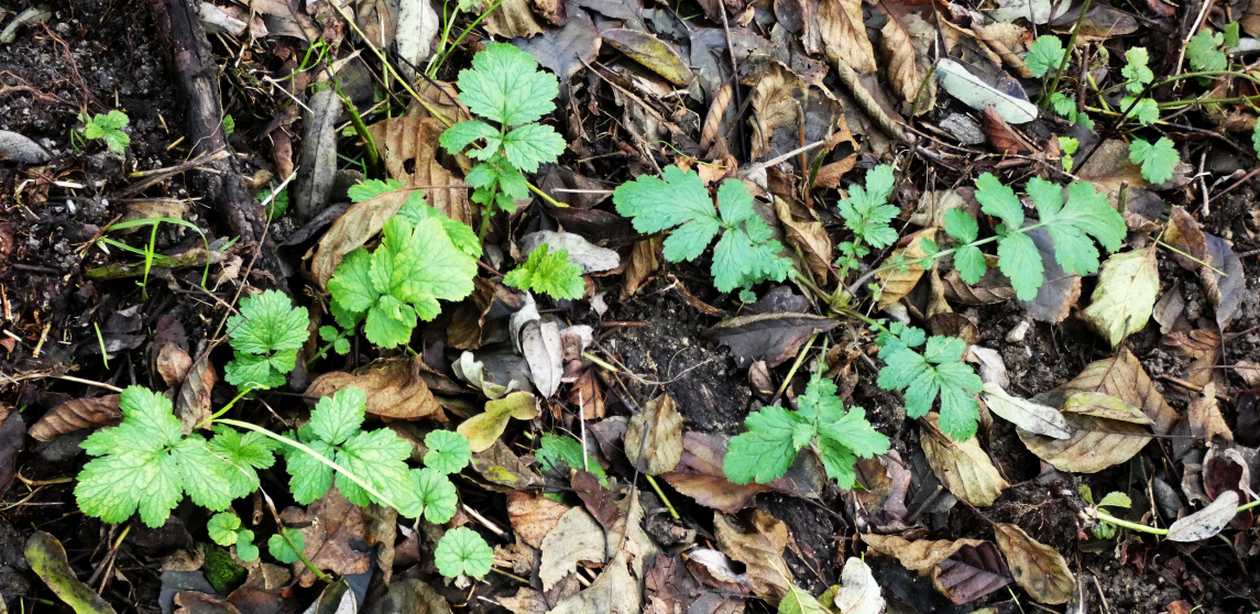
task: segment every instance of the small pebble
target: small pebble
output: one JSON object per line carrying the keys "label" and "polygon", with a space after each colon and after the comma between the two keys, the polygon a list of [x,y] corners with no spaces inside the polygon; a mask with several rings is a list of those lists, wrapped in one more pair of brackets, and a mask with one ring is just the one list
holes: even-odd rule
{"label": "small pebble", "polygon": [[1005,340],[1010,343],[1021,343],[1025,340],[1027,332],[1030,326],[1027,320],[1021,321],[1007,333]]}

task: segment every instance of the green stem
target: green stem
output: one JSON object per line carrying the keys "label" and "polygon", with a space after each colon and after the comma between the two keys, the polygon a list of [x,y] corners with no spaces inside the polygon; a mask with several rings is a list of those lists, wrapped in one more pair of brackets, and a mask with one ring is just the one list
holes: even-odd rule
{"label": "green stem", "polygon": [[242,390],[226,404],[201,425],[198,426],[207,426],[211,423],[230,410],[235,404],[238,401],[254,390],[252,386],[247,386]]}
{"label": "green stem", "polygon": [[392,499],[382,494],[361,478],[335,462],[306,445],[298,441],[248,422],[233,419],[217,418],[212,421],[259,433],[276,441],[305,453],[357,485],[375,499],[384,504],[395,509],[399,509]]}
{"label": "green stem", "polygon": [[673,506],[653,476],[648,474],[643,474],[646,480],[666,507],[672,518],[676,521],[681,521],[681,518],[679,514]]}
{"label": "green stem", "polygon": [[1056,92],[1062,76],[1068,65],[1078,37],[1080,27],[1088,13],[1092,5],[1093,0],[1085,0],[1080,10],[1080,13],[1073,27],[1067,48],[1064,53],[1051,84],[1051,88],[1042,91],[1038,106],[1044,108],[1048,102],[1050,94]]}
{"label": "green stem", "polygon": [[1113,516],[1101,508],[1095,508],[1092,513],[1097,519],[1119,527],[1126,528],[1135,531],[1155,535],[1168,535],[1168,530],[1129,521]]}

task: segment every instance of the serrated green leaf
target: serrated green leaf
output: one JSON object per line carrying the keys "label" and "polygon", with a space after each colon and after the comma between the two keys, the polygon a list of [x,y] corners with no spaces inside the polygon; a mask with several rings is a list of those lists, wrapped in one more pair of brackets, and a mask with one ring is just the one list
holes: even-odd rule
{"label": "serrated green leaf", "polygon": [[473,57],[471,68],[460,71],[458,79],[459,98],[473,113],[511,127],[535,121],[555,109],[554,100],[560,92],[556,76],[537,70],[538,64],[529,54],[508,43],[490,43]]}
{"label": "serrated green leaf", "polygon": [[504,136],[502,144],[504,155],[512,165],[524,172],[531,173],[536,172],[540,164],[555,162],[566,147],[565,139],[550,126],[539,124],[526,124],[513,129]]}
{"label": "serrated green leaf", "polygon": [[1134,139],[1130,144],[1129,160],[1134,164],[1140,165],[1141,174],[1143,178],[1154,184],[1161,184],[1170,180],[1177,165],[1180,161],[1180,157],[1172,140],[1167,137],[1161,137],[1153,144],[1141,139]]}
{"label": "serrated green leaf", "polygon": [[946,211],[943,217],[943,227],[947,234],[956,241],[961,244],[974,242],[978,235],[978,223],[974,217],[962,209],[955,207]]}
{"label": "serrated green leaf", "polygon": [[478,533],[466,527],[458,527],[447,531],[440,540],[434,552],[434,563],[438,570],[444,577],[453,578],[464,575],[479,579],[489,573],[493,560],[493,552],[490,547]]}
{"label": "serrated green leaf", "polygon": [[[886,338],[879,354],[885,363],[877,378],[877,385],[886,390],[904,391],[907,415],[915,418],[926,416],[939,396],[941,429],[956,440],[968,439],[974,434],[978,420],[978,409],[976,398],[982,387],[982,382],[973,369],[961,360],[966,346],[962,339],[940,336],[929,337],[921,354],[903,341]],[[922,338],[922,330],[907,326],[906,331],[913,331],[910,341],[918,341]]]}
{"label": "serrated green leaf", "polygon": [[384,194],[400,190],[404,188],[402,182],[396,179],[381,180],[379,179],[365,179],[348,188],[347,192],[347,196],[351,202],[356,203],[363,202]]}
{"label": "serrated green leaf", "polygon": [[954,266],[960,277],[965,283],[973,285],[978,283],[983,277],[987,269],[985,256],[977,246],[965,245],[958,248],[954,254]]}
{"label": "serrated green leaf", "polygon": [[[718,216],[713,201],[697,173],[684,171],[673,164],[665,168],[661,177],[642,175],[632,181],[621,184],[613,191],[613,201],[618,214],[630,218],[636,231],[646,234],[664,231],[694,220],[711,219],[715,227],[719,226]],[[697,251],[703,251],[703,246]]]}
{"label": "serrated green leaf", "polygon": [[982,212],[999,218],[1009,231],[1023,227],[1024,217],[1021,204],[1013,189],[1003,184],[991,173],[985,172],[975,182],[975,198],[980,203]]}
{"label": "serrated green leaf", "polygon": [[811,426],[807,421],[779,406],[767,406],[749,414],[745,421],[746,432],[732,438],[729,443],[723,465],[726,478],[735,484],[768,483],[783,476],[792,465],[801,446],[798,428]]}
{"label": "serrated green leaf", "polygon": [[105,114],[98,114],[86,121],[83,130],[84,137],[95,140],[103,140],[110,151],[119,154],[123,154],[130,143],[130,137],[124,130],[130,121],[128,117],[122,110],[114,109]]}
{"label": "serrated green leaf", "polygon": [[1060,39],[1056,36],[1050,35],[1041,35],[1036,38],[1030,46],[1024,61],[1033,77],[1042,77],[1051,72],[1058,70],[1064,59],[1065,50]]}
{"label": "serrated green leaf", "polygon": [[1126,65],[1121,69],[1121,74],[1126,80],[1126,89],[1133,94],[1137,94],[1145,90],[1145,85],[1154,80],[1154,74],[1148,66],[1149,60],[1149,55],[1146,47],[1132,47],[1125,51]]}
{"label": "serrated green leaf", "polygon": [[426,521],[433,524],[442,524],[448,522],[456,514],[458,503],[458,497],[456,488],[447,475],[439,471],[429,468],[412,470],[410,474],[422,508],[422,513]]}
{"label": "serrated green leaf", "polygon": [[338,445],[343,443],[360,430],[365,417],[366,395],[359,387],[349,386],[337,390],[334,394],[320,398],[311,413],[304,435],[316,438],[330,445]]}
{"label": "serrated green leaf", "polygon": [[999,269],[1011,282],[1012,287],[1020,300],[1029,301],[1034,300],[1044,281],[1044,267],[1040,253],[1032,239],[1024,232],[1012,232],[999,239],[998,246]]}
{"label": "serrated green leaf", "polygon": [[571,261],[566,250],[550,251],[549,246],[541,243],[529,255],[526,261],[503,277],[503,283],[510,287],[545,294],[553,298],[571,300],[581,298],[585,293],[585,284],[583,280],[581,267]]}
{"label": "serrated green leaf", "polygon": [[851,184],[847,197],[838,202],[837,207],[848,229],[870,246],[880,248],[890,246],[897,238],[897,232],[889,224],[900,212],[898,208],[887,203],[894,188],[894,176],[892,167],[881,163],[867,172],[865,187]]}
{"label": "serrated green leaf", "polygon": [[1115,491],[1110,491],[1095,506],[1101,508],[1106,507],[1111,507],[1124,509],[1128,509],[1132,506],[1132,502],[1129,496],[1123,492]]}
{"label": "serrated green leaf", "polygon": [[1120,100],[1120,108],[1128,111],[1128,117],[1132,117],[1137,119],[1140,125],[1145,126],[1150,126],[1159,120],[1160,116],[1160,110],[1157,101],[1151,98],[1142,98],[1134,102],[1134,97],[1126,96]]}
{"label": "serrated green leaf", "polygon": [[792,585],[777,606],[777,614],[828,614],[829,610],[825,608],[809,593],[799,587]]}
{"label": "serrated green leaf", "polygon": [[[304,505],[314,502],[326,494],[334,482],[334,471],[316,458],[298,450],[287,450],[285,456],[286,471],[290,475],[289,488],[295,501]],[[335,458],[336,448],[321,441],[305,441],[304,443],[318,454],[330,459]]]}
{"label": "serrated green leaf", "polygon": [[427,433],[424,440],[427,450],[424,459],[425,466],[445,474],[452,474],[460,472],[471,461],[471,451],[468,440],[462,435],[456,432],[447,430],[435,430]]}
{"label": "serrated green leaf", "polygon": [[270,555],[279,562],[286,564],[291,564],[301,560],[301,554],[305,549],[305,543],[304,536],[300,531],[284,527],[280,533],[273,534],[268,540],[267,544]]}
{"label": "serrated green leaf", "polygon": [[371,494],[344,474],[338,473],[334,481],[337,488],[349,501],[357,505],[367,505],[372,502],[393,507],[404,517],[417,517],[421,511],[418,493],[398,486],[408,483],[409,467],[405,464],[411,455],[412,445],[389,429],[382,428],[369,431],[361,431],[340,446],[336,458],[337,463],[369,485],[378,493],[387,496],[389,500],[381,500]]}
{"label": "serrated green leaf", "polygon": [[1214,32],[1207,28],[1202,28],[1189,41],[1185,49],[1185,54],[1192,68],[1196,71],[1204,72],[1209,71],[1222,71],[1228,69],[1228,59],[1220,48],[1225,41],[1224,33]]}
{"label": "serrated green leaf", "polygon": [[500,130],[480,120],[466,120],[454,124],[442,132],[439,138],[439,143],[449,154],[456,155],[461,153],[470,145],[479,140],[486,139],[499,139]]}
{"label": "serrated green leaf", "polygon": [[227,323],[230,343],[235,353],[233,361],[225,367],[225,378],[235,386],[276,387],[283,385],[285,378],[295,365],[296,353],[309,337],[307,310],[303,307],[294,307],[288,296],[278,291],[270,290],[241,300],[239,313],[229,318]]}
{"label": "serrated green leaf", "polygon": [[207,528],[208,536],[216,543],[222,546],[227,547],[235,544],[238,536],[237,533],[241,526],[241,522],[239,518],[235,513],[229,512],[220,512],[211,517],[207,524]]}

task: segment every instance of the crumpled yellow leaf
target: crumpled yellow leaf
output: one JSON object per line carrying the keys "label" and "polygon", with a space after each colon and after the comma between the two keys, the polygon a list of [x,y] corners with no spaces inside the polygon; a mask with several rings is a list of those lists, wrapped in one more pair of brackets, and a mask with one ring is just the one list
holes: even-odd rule
{"label": "crumpled yellow leaf", "polygon": [[538,416],[537,400],[532,393],[519,391],[509,394],[501,399],[486,401],[483,413],[473,416],[459,425],[456,430],[468,439],[472,452],[476,453],[489,449],[505,430],[510,417],[520,420],[531,420]]}
{"label": "crumpled yellow leaf", "polygon": [[1084,320],[1116,348],[1127,336],[1144,328],[1150,319],[1160,286],[1154,245],[1145,248],[1112,255],[1102,265],[1098,283],[1091,297],[1091,303],[1082,313]]}
{"label": "crumpled yellow leaf", "polygon": [[934,227],[920,230],[908,236],[906,246],[895,250],[888,260],[893,263],[897,257],[903,258],[906,266],[902,268],[894,266],[881,270],[875,275],[881,286],[878,304],[883,308],[898,302],[913,290],[926,270],[920,261],[928,255],[923,248],[923,240],[934,240],[938,229]]}

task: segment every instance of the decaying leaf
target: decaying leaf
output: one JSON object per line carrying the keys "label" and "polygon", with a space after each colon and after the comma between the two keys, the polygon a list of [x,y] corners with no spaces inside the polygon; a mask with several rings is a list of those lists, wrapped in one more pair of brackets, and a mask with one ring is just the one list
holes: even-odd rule
{"label": "decaying leaf", "polygon": [[627,457],[640,471],[653,476],[673,471],[683,456],[683,419],[675,407],[674,401],[667,393],[647,402],[642,409],[630,418],[624,438],[625,452]]}
{"label": "decaying leaf", "polygon": [[973,109],[980,110],[992,107],[1002,119],[1011,124],[1020,124],[1030,122],[1037,118],[1038,112],[1037,106],[1025,98],[1018,98],[987,82],[969,71],[964,65],[944,57],[937,62],[936,73],[943,87],[948,93]]}
{"label": "decaying leaf", "polygon": [[1159,289],[1159,277],[1154,245],[1145,248],[1112,255],[1102,265],[1098,283],[1091,298],[1091,304],[1081,313],[1085,320],[1116,348],[1129,334],[1143,329],[1149,321]]}
{"label": "decaying leaf", "polygon": [[621,297],[624,300],[634,295],[650,276],[660,268],[661,262],[658,253],[660,249],[662,240],[659,236],[637,241],[634,245],[624,275]]}
{"label": "decaying leaf", "polygon": [[[543,28],[536,20],[526,0],[504,0],[498,4],[498,8],[489,13],[485,21],[486,30],[498,37],[506,39],[532,37],[542,32]],[[492,7],[493,3],[489,0],[484,0],[475,3],[475,8],[478,13]]]}
{"label": "decaying leaf", "polygon": [[625,55],[675,85],[684,86],[693,81],[694,75],[686,59],[670,44],[644,31],[625,28],[604,29],[601,34],[605,42]]}
{"label": "decaying leaf", "polygon": [[1172,210],[1164,240],[1168,243],[1189,254],[1193,259],[1178,256],[1178,262],[1188,270],[1198,270],[1205,291],[1216,310],[1216,321],[1220,330],[1224,331],[1239,309],[1246,287],[1244,271],[1241,261],[1228,242],[1218,236],[1203,232],[1197,221],[1180,206]]}
{"label": "decaying leaf", "polygon": [[35,440],[43,442],[63,434],[84,429],[116,425],[122,417],[119,407],[119,394],[112,394],[99,397],[75,399],[62,403],[47,412],[29,428],[28,433]]}
{"label": "decaying leaf", "polygon": [[762,492],[775,491],[802,498],[816,498],[822,488],[821,467],[798,471],[796,466],[785,476],[766,485],[753,483],[742,485],[733,484],[725,478],[723,463],[726,447],[726,439],[719,435],[694,431],[686,431],[683,438],[683,453],[680,461],[673,471],[662,475],[664,480],[681,493],[696,500],[701,505],[732,514],[750,505],[756,495]]}
{"label": "decaying leaf", "polygon": [[212,391],[218,380],[217,371],[211,361],[209,352],[203,352],[197,361],[188,369],[175,401],[174,407],[176,415],[180,420],[185,434],[190,433],[199,424],[211,417],[212,411]]}
{"label": "decaying leaf", "polygon": [[1191,542],[1204,540],[1217,534],[1232,520],[1237,513],[1240,499],[1238,491],[1230,490],[1221,494],[1206,507],[1190,515],[1177,520],[1168,529],[1167,539],[1179,542]]}
{"label": "decaying leaf", "polygon": [[937,229],[933,227],[915,232],[904,239],[905,246],[894,251],[889,257],[890,262],[899,262],[905,266],[893,266],[880,270],[876,275],[882,288],[878,302],[881,308],[896,303],[910,293],[917,284],[925,271],[922,260],[927,256],[923,243],[935,240]]}
{"label": "decaying leaf", "polygon": [[932,427],[924,430],[920,438],[920,443],[931,467],[936,475],[952,494],[976,507],[986,507],[992,505],[1005,489],[1009,486],[975,438],[962,441],[956,441],[940,432],[937,426],[938,419],[935,414],[930,414],[925,418]]}
{"label": "decaying leaf", "polygon": [[714,519],[715,536],[722,551],[732,558],[744,564],[750,585],[756,595],[772,603],[776,603],[788,592],[792,585],[791,573],[782,555],[790,538],[786,524],[764,511],[759,509],[752,512],[749,532],[744,532],[723,514],[715,514]]}
{"label": "decaying leaf", "polygon": [[[298,527],[303,536],[305,556],[316,568],[333,572],[341,576],[367,572],[371,566],[372,553],[365,540],[366,526],[362,508],[352,504],[336,489],[332,489],[320,499],[311,504],[307,510],[295,507],[288,508],[281,513],[281,517],[288,526]],[[294,569],[298,574],[298,581],[302,586],[311,587],[317,580],[316,576],[301,563],[295,563]]]}
{"label": "decaying leaf", "polygon": [[317,283],[324,288],[343,258],[351,252],[365,244],[383,228],[385,224],[402,206],[407,196],[405,191],[387,193],[353,205],[335,221],[323,235],[317,245],[311,261],[311,272]]}
{"label": "decaying leaf", "polygon": [[520,420],[531,420],[538,415],[537,399],[530,392],[514,392],[501,399],[487,401],[483,412],[466,420],[457,427],[457,431],[467,438],[474,453],[489,449],[505,430],[510,417]]}
{"label": "decaying leaf", "polygon": [[302,148],[301,157],[302,163],[299,167],[292,198],[294,210],[302,221],[310,219],[322,208],[328,204],[334,184],[337,167],[337,140],[336,127],[342,108],[342,101],[335,89],[329,87],[312,93],[304,107]]}
{"label": "decaying leaf", "polygon": [[1062,555],[1052,548],[1033,539],[1017,525],[1006,523],[994,523],[994,529],[997,546],[1005,556],[1016,583],[1022,588],[1037,602],[1051,605],[1066,603],[1071,599],[1076,586],[1076,580]]}
{"label": "decaying leaf", "polygon": [[406,359],[384,359],[350,373],[346,372],[331,372],[321,375],[312,382],[305,392],[306,397],[315,398],[329,395],[347,386],[357,387],[366,393],[367,401],[366,411],[370,414],[395,419],[413,420],[425,417],[431,417],[439,421],[445,421],[445,414],[419,372],[419,364]]}
{"label": "decaying leaf", "polygon": [[775,197],[774,202],[776,215],[783,226],[785,237],[790,245],[797,247],[803,255],[805,263],[816,282],[824,282],[828,279],[835,250],[831,239],[822,223],[817,221],[799,219],[792,214],[791,206],[785,199]]}
{"label": "decaying leaf", "polygon": [[939,562],[933,570],[932,577],[934,587],[952,602],[958,604],[970,603],[1002,588],[1009,584],[1011,580],[1007,566],[996,547],[986,542],[975,546],[963,545],[954,555]]}
{"label": "decaying leaf", "polygon": [[826,599],[820,599],[828,609],[833,607],[845,614],[881,614],[886,606],[879,584],[875,579],[870,568],[861,558],[849,557],[845,562],[841,573],[840,584],[829,604]]}
{"label": "decaying leaf", "polygon": [[1149,429],[1150,419],[1137,408],[1122,398],[1103,393],[1086,391],[1069,393],[1063,408],[1063,415],[1072,434],[1068,439],[1053,439],[1018,429],[1018,435],[1031,452],[1060,470],[1084,473],[1094,473],[1111,466],[1127,461],[1138,453],[1152,439]]}
{"label": "decaying leaf", "polygon": [[1053,241],[1046,228],[1039,228],[1028,232],[1040,255],[1044,269],[1045,282],[1038,291],[1036,297],[1031,301],[1020,301],[1027,313],[1035,320],[1051,323],[1059,323],[1066,319],[1079,298],[1082,290],[1082,281],[1079,275],[1070,274],[1063,270],[1054,254]]}
{"label": "decaying leaf", "polygon": [[1217,391],[1215,382],[1209,380],[1203,387],[1201,395],[1190,403],[1187,414],[1187,421],[1192,435],[1196,438],[1210,443],[1218,437],[1231,443],[1234,439],[1233,434],[1221,412],[1217,398]]}
{"label": "decaying leaf", "polygon": [[404,186],[421,190],[428,204],[455,220],[475,226],[475,209],[468,199],[468,188],[464,183],[438,162],[437,140],[445,126],[434,118],[420,116],[416,110],[408,115],[380,121],[368,127],[381,151],[383,160],[389,176],[403,182]]}
{"label": "decaying leaf", "polygon": [[625,551],[619,551],[590,586],[574,595],[563,600],[547,614],[586,614],[592,612],[606,612],[610,614],[640,614],[642,597],[641,580],[631,573],[631,555]]}
{"label": "decaying leaf", "polygon": [[567,505],[562,504],[542,496],[531,495],[523,491],[508,493],[507,502],[507,513],[513,530],[520,540],[532,547],[541,549],[547,535],[556,527],[560,520],[571,508]]}
{"label": "decaying leaf", "polygon": [[1120,350],[1115,356],[1090,363],[1072,380],[1063,386],[1064,392],[1099,392],[1117,397],[1138,408],[1150,419],[1156,434],[1167,434],[1180,416],[1166,401],[1161,393],[1132,352],[1126,348]]}
{"label": "decaying leaf", "polygon": [[559,324],[553,319],[541,319],[531,296],[527,295],[526,305],[512,315],[510,325],[511,337],[516,348],[525,359],[529,370],[529,375],[535,387],[543,398],[549,398],[557,392],[563,376],[563,352]]}
{"label": "decaying leaf", "polygon": [[188,370],[192,365],[192,359],[187,350],[176,343],[167,342],[161,344],[155,353],[154,360],[154,369],[165,384],[169,387],[176,387],[183,381]]}
{"label": "decaying leaf", "polygon": [[881,50],[886,66],[887,78],[894,91],[905,104],[909,115],[918,116],[930,111],[935,105],[936,85],[929,56],[936,34],[935,28],[916,14],[910,13],[901,16],[889,15],[888,21],[881,30]]}
{"label": "decaying leaf", "polygon": [[578,564],[584,561],[602,563],[607,560],[605,532],[591,515],[583,508],[575,507],[564,513],[540,544],[542,556],[539,572],[539,577],[543,584],[544,590],[549,590],[569,574],[574,572]]}
{"label": "decaying leaf", "polygon": [[1032,433],[1056,439],[1066,439],[1072,436],[1066,420],[1058,409],[1010,395],[993,383],[986,383],[984,390],[984,400],[989,410],[1019,427]]}
{"label": "decaying leaf", "polygon": [[52,534],[42,531],[35,531],[26,542],[24,553],[27,563],[32,571],[43,580],[58,598],[78,614],[112,614],[116,611],[86,584],[77,579],[69,564],[64,547]]}
{"label": "decaying leaf", "polygon": [[829,59],[838,64],[842,63],[861,74],[873,73],[876,69],[876,62],[873,48],[867,35],[863,17],[861,0],[819,0],[817,18],[824,49]]}
{"label": "decaying leaf", "polygon": [[[383,34],[387,29],[390,36],[394,36],[395,48],[402,62],[398,62],[398,67],[407,78],[415,79],[415,67],[423,68],[432,51],[432,43],[439,30],[441,21],[431,2],[424,0],[400,0],[398,4],[397,23],[393,28],[382,27]],[[385,41],[373,40],[379,47],[386,47]]]}
{"label": "decaying leaf", "polygon": [[731,349],[732,355],[738,365],[743,368],[758,360],[763,360],[771,367],[776,366],[795,356],[800,347],[808,337],[816,333],[830,331],[841,323],[837,320],[811,314],[786,312],[782,313],[767,313],[739,316],[728,319],[705,331],[706,336]]}
{"label": "decaying leaf", "polygon": [[543,482],[542,477],[521,458],[516,455],[506,443],[496,440],[489,449],[474,454],[471,461],[471,467],[489,483],[490,488],[510,492],[522,489],[540,486]]}

